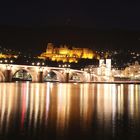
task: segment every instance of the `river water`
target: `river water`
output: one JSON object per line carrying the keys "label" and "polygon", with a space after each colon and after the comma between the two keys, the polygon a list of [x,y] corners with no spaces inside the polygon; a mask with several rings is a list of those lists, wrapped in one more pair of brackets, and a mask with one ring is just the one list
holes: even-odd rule
{"label": "river water", "polygon": [[19,82],[14,83],[0,83],[0,140],[12,140],[10,139],[19,140],[36,140],[34,139],[45,140],[55,139],[62,140],[66,140],[81,139],[79,140],[98,139],[139,139],[140,135],[140,85],[130,84],[107,84],[71,83],[39,83]]}

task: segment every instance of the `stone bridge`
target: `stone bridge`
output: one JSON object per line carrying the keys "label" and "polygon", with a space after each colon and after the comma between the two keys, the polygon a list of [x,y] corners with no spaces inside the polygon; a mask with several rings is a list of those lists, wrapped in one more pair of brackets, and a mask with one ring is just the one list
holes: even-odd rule
{"label": "stone bridge", "polygon": [[72,78],[74,75],[78,77],[78,81],[81,82],[90,82],[90,78],[91,78],[89,73],[83,71],[67,68],[52,67],[42,66],[36,66],[22,65],[6,64],[0,64],[0,82],[9,82],[13,81],[13,78],[16,73],[20,71],[23,71],[29,74],[31,78],[31,80],[29,81],[36,82],[44,82],[44,79],[47,74],[51,71],[51,72],[55,73],[57,81],[62,82],[68,82],[72,81]]}

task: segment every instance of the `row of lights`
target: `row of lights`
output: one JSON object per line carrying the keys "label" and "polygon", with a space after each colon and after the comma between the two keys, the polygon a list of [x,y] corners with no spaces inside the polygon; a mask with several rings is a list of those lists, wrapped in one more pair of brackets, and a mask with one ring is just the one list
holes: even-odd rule
{"label": "row of lights", "polygon": [[0,60],[0,63],[13,63],[13,60]]}
{"label": "row of lights", "polygon": [[69,63],[68,65],[66,64],[62,64],[64,65],[59,65],[59,67],[66,68],[68,67],[69,69],[71,67]]}
{"label": "row of lights", "polygon": [[40,63],[41,62],[34,63],[36,62],[32,62],[33,67],[34,65],[41,66],[41,65],[44,66],[46,64],[44,62]]}

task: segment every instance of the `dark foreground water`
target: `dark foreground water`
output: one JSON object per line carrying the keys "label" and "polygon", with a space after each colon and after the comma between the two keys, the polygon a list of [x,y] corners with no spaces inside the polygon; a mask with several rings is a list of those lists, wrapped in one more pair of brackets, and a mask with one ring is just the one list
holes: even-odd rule
{"label": "dark foreground water", "polygon": [[130,139],[134,140],[140,138],[140,85],[135,85],[131,84],[127,85],[119,84],[90,84],[56,83],[30,83],[0,83],[0,140],[12,140],[10,139],[19,140],[32,140],[37,139],[42,140],[59,139],[70,140],[77,139],[75,140],[102,139],[123,139],[125,140]]}

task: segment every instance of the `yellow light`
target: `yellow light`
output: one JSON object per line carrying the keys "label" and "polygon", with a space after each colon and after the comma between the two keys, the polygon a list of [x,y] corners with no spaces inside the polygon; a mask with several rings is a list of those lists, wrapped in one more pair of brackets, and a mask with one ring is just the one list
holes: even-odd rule
{"label": "yellow light", "polygon": [[[79,58],[92,59],[96,57],[98,59],[99,59],[99,55],[97,55],[97,52],[93,52],[91,49],[87,48],[78,48],[72,47],[72,49],[68,49],[70,48],[66,45],[62,46],[62,44],[59,48],[52,46],[54,45],[50,46],[49,43],[46,50],[46,52],[44,52],[39,56],[37,57],[39,58],[43,58],[45,59],[46,57],[50,59],[51,61],[55,61],[59,62],[59,61],[72,63],[71,62],[77,63]],[[56,50],[58,51],[55,51]]]}

